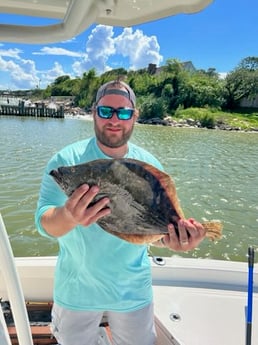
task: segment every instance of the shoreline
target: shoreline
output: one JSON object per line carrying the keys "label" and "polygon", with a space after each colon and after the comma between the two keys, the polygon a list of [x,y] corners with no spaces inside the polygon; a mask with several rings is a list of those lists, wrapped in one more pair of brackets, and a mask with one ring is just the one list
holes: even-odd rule
{"label": "shoreline", "polygon": [[[190,119],[183,120],[181,119],[177,121],[169,119],[164,119],[164,120],[156,118],[154,118],[147,120],[143,121],[141,120],[136,122],[136,124],[150,125],[157,126],[165,126],[175,128],[184,128],[195,129],[216,130],[232,132],[254,133],[258,133],[258,128],[254,127],[254,128],[243,129],[239,127],[234,127],[224,124],[218,125],[213,128],[209,128],[200,126],[199,123],[194,120],[189,118]],[[65,113],[65,118],[74,119],[80,119],[82,120],[93,121],[92,115],[89,113],[81,114],[77,114]]]}

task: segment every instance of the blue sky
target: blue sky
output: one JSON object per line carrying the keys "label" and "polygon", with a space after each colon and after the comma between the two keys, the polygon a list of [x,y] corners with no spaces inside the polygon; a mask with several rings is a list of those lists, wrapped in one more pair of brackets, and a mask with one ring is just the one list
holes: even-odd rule
{"label": "blue sky", "polygon": [[[248,56],[258,56],[258,0],[215,0],[202,11],[196,14],[186,15],[178,15],[130,28],[117,28],[99,25],[93,25],[80,35],[68,41],[50,44],[34,45],[16,44],[5,42],[0,42],[0,89],[31,89],[39,86],[43,89],[60,75],[80,76],[91,68],[95,68],[98,75],[110,69],[123,67],[127,69],[137,69],[147,67],[149,63],[155,63],[159,66],[164,65],[169,58],[175,58],[184,61],[191,61],[197,69],[215,68],[218,73],[225,74],[235,68],[242,59]],[[0,23],[6,22],[6,16],[0,13]]]}

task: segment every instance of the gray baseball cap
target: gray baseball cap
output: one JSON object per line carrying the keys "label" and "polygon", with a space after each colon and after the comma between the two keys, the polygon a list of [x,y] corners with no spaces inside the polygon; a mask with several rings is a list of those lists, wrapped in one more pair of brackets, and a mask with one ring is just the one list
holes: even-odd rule
{"label": "gray baseball cap", "polygon": [[[122,81],[117,80],[113,80],[106,83],[101,86],[98,90],[96,96],[96,105],[102,97],[109,94],[114,94],[121,95],[129,99],[134,107],[136,106],[136,97],[134,92],[129,85]],[[127,90],[125,92],[124,88],[125,89]]]}

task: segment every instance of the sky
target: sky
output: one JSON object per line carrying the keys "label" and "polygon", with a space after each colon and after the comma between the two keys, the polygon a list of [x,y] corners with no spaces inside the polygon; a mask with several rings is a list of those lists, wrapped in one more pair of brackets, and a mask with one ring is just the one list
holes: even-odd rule
{"label": "sky", "polygon": [[[97,75],[109,70],[123,67],[128,70],[135,70],[147,67],[150,62],[160,66],[165,65],[168,59],[177,59],[183,62],[191,61],[196,69],[204,69],[215,68],[217,72],[224,76],[238,65],[241,60],[249,56],[258,56],[258,0],[214,0],[210,5],[200,12],[195,14],[181,14],[128,28],[118,28],[100,25],[93,25],[81,34],[67,41],[49,44],[23,44],[0,42],[0,90],[20,90],[38,88],[45,88],[59,76],[68,75],[72,78],[81,77],[83,73],[95,68]],[[9,17],[0,13],[0,23],[4,23]],[[12,17],[14,21],[18,18]],[[36,20],[29,17],[31,21]]]}

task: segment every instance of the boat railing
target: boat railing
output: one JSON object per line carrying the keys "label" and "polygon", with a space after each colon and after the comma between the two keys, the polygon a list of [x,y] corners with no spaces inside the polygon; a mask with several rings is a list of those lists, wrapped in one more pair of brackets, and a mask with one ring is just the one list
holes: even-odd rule
{"label": "boat railing", "polygon": [[[33,345],[32,335],[31,333],[29,321],[22,289],[19,277],[17,272],[13,254],[3,219],[0,212],[0,255],[1,271],[5,281],[7,288],[9,300],[12,308],[13,317],[15,322],[18,340],[19,340],[19,345]],[[11,343],[7,328],[2,311],[1,309],[0,316],[0,341],[1,345],[11,345]]]}

